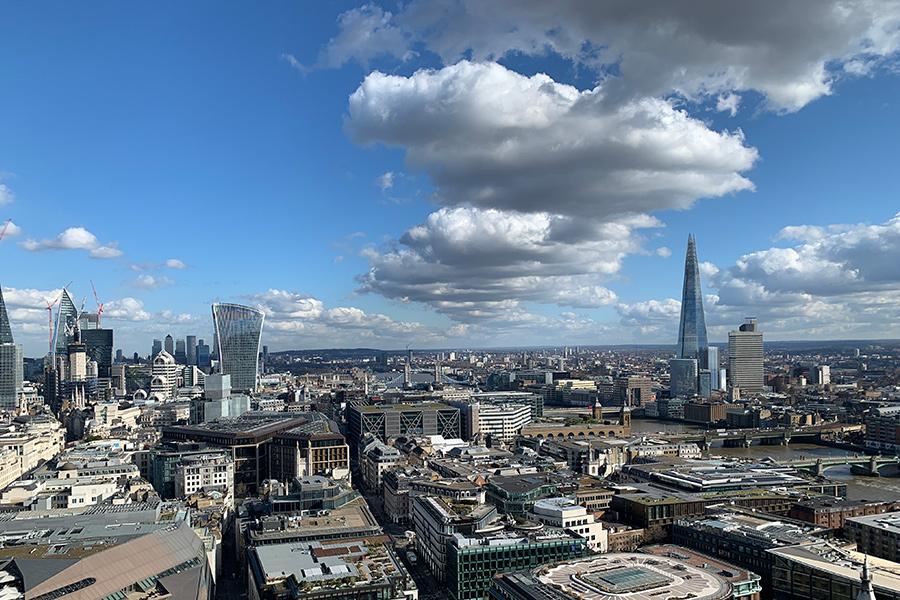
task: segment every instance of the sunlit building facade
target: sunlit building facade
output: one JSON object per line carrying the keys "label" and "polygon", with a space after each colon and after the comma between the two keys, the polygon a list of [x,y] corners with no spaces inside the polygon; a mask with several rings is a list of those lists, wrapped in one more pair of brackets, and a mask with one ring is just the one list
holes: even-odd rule
{"label": "sunlit building facade", "polygon": [[261,310],[237,304],[217,303],[212,306],[213,318],[218,347],[219,365],[220,372],[231,376],[232,391],[251,392],[256,390],[258,371],[258,359],[264,316]]}

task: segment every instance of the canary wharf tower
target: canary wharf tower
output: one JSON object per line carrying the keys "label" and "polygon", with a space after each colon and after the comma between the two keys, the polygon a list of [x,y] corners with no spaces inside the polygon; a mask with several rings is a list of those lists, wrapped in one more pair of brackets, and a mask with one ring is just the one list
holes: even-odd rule
{"label": "canary wharf tower", "polygon": [[234,304],[217,304],[212,305],[213,319],[217,336],[220,373],[230,375],[232,389],[236,391],[251,392],[256,390],[258,370],[258,358],[264,315],[260,310],[251,307]]}

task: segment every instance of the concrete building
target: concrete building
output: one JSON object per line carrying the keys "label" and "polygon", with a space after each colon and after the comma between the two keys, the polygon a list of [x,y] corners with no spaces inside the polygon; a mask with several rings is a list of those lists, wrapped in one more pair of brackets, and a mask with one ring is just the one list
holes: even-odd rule
{"label": "concrete building", "polygon": [[632,553],[610,553],[561,563],[526,572],[505,574],[495,580],[489,596],[492,600],[544,600],[551,597],[560,600],[650,600],[654,598],[694,598],[698,600],[727,600],[733,597],[732,584],[720,574],[676,557],[656,554]]}
{"label": "concrete building", "polygon": [[789,516],[794,519],[805,521],[826,529],[839,530],[845,527],[845,523],[848,519],[882,514],[900,508],[900,502],[858,500],[824,497],[814,497],[799,501],[792,507]]}
{"label": "concrete building", "polygon": [[175,426],[162,427],[163,441],[194,441],[228,450],[234,463],[235,482],[234,491],[236,498],[256,494],[262,482],[270,478],[268,458],[269,445],[272,437],[281,432],[292,429],[307,423],[309,419],[287,413],[246,413],[240,417],[195,425]]}
{"label": "concrete building", "polygon": [[897,563],[839,547],[832,543],[818,541],[768,550],[772,560],[771,573],[772,595],[775,600],[873,600],[900,600],[900,574]]}
{"label": "concrete building", "polygon": [[616,378],[613,384],[613,391],[615,403],[620,406],[635,407],[641,407],[655,400],[655,395],[653,392],[653,382],[651,378],[645,375],[631,375]]}
{"label": "concrete building", "polygon": [[585,539],[590,550],[602,553],[608,551],[608,535],[601,522],[596,521],[593,514],[590,514],[586,508],[576,503],[573,499],[564,497],[556,497],[537,500],[532,509],[529,518],[549,526],[567,530]]}
{"label": "concrete building", "polygon": [[159,401],[163,401],[174,398],[179,384],[178,379],[179,368],[173,356],[164,350],[152,358],[151,369],[150,392],[149,398]]}
{"label": "concrete building", "polygon": [[764,359],[763,334],[759,331],[756,319],[749,318],[737,330],[729,332],[728,338],[729,360],[729,378],[731,386],[740,389],[742,394],[755,394],[763,392],[765,388]]}
{"label": "concrete building", "polygon": [[350,478],[350,454],[349,447],[339,429],[338,425],[326,419],[322,419],[311,426],[306,425],[276,434],[271,441],[269,453],[271,477],[279,481],[288,481],[298,477],[325,475],[338,479]]}
{"label": "concrete building", "polygon": [[816,365],[810,369],[810,383],[814,385],[829,385],[831,382],[830,366],[826,365]]}
{"label": "concrete building", "polygon": [[405,460],[399,450],[382,442],[378,438],[370,437],[361,444],[359,462],[364,485],[370,490],[380,492],[384,474],[389,471],[403,464]]}
{"label": "concrete building", "polygon": [[175,472],[175,497],[183,497],[203,491],[208,492],[215,491],[221,493],[225,498],[226,505],[233,505],[234,467],[233,460],[222,450],[215,450],[209,452],[185,455],[177,464]]}
{"label": "concrete building", "polygon": [[392,438],[402,436],[418,436],[441,435],[445,438],[459,438],[461,433],[459,409],[442,404],[432,403],[420,404],[352,405],[347,408],[347,419],[351,442],[357,443],[367,434],[371,434],[385,442]]}
{"label": "concrete building", "polygon": [[844,523],[844,534],[850,540],[856,543],[858,552],[896,562],[900,559],[900,512],[891,512],[883,514],[876,514],[847,518]]}
{"label": "concrete building", "polygon": [[508,404],[504,405],[478,405],[477,415],[478,429],[482,436],[488,436],[506,442],[513,440],[519,433],[524,425],[531,422],[531,407],[524,405]]}

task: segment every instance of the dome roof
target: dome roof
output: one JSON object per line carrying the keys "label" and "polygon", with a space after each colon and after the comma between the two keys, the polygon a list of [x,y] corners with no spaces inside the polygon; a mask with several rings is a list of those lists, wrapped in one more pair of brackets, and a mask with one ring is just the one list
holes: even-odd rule
{"label": "dome roof", "polygon": [[76,470],[78,469],[77,465],[67,461],[58,467],[59,472],[60,471],[71,471]]}

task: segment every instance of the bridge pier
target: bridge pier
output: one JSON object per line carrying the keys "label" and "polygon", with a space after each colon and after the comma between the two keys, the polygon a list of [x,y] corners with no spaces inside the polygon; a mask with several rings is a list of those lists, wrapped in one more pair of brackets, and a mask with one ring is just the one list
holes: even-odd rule
{"label": "bridge pier", "polygon": [[821,458],[817,458],[815,466],[815,472],[816,476],[820,477],[824,476],[825,467]]}

